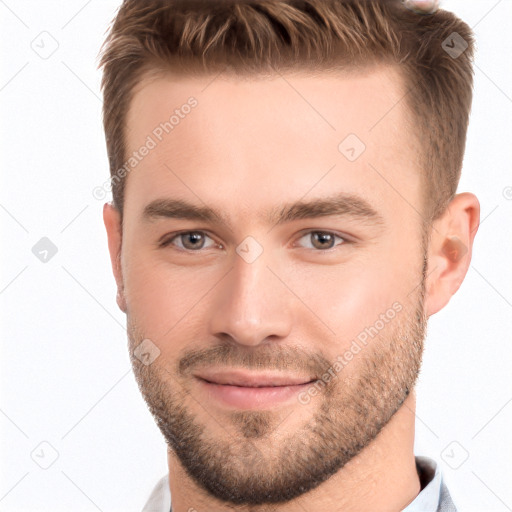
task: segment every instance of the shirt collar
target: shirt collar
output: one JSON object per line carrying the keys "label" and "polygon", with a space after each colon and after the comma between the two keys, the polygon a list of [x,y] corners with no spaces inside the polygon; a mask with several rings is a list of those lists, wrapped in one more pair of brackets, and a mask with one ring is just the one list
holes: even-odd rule
{"label": "shirt collar", "polygon": [[415,456],[417,470],[422,487],[420,492],[417,496],[402,512],[433,512],[437,511],[439,505],[442,477],[438,464],[432,459],[422,456]]}

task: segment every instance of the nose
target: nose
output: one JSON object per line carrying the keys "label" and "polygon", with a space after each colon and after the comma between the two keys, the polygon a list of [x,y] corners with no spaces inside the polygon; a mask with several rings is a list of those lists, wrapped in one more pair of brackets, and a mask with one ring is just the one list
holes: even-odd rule
{"label": "nose", "polygon": [[211,335],[225,339],[241,345],[254,346],[282,339],[289,335],[293,325],[293,296],[280,279],[275,275],[279,272],[267,267],[267,261],[264,254],[250,263],[235,254],[233,267],[215,288],[215,297],[211,304],[210,329]]}

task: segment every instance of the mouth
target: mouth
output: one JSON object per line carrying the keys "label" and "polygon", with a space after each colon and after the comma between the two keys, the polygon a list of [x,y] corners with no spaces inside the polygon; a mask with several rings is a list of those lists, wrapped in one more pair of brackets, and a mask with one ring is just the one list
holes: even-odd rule
{"label": "mouth", "polygon": [[205,393],[209,401],[221,406],[238,409],[250,409],[273,408],[291,402],[302,391],[318,380],[310,376],[302,376],[273,373],[251,373],[238,370],[220,371],[209,370],[194,375],[200,385],[201,391]]}
{"label": "mouth", "polygon": [[306,376],[301,376],[273,373],[256,373],[237,370],[219,371],[211,370],[209,371],[204,371],[193,376],[208,383],[229,386],[247,387],[252,388],[275,387],[295,386],[309,384],[315,381],[316,377]]}
{"label": "mouth", "polygon": [[210,384],[248,388],[261,388],[278,387],[297,386],[301,386],[314,383],[316,381],[314,380],[307,381],[294,384],[290,383],[282,384],[277,384],[273,382],[261,382],[258,384],[253,384],[238,382],[221,382],[209,381],[208,379],[204,379],[200,377],[197,377],[198,379]]}

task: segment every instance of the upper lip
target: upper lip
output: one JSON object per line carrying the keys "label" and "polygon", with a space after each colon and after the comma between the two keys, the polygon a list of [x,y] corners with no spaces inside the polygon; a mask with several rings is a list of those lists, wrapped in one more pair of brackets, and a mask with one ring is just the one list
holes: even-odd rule
{"label": "upper lip", "polygon": [[315,377],[295,375],[273,372],[250,372],[243,370],[234,370],[205,369],[194,374],[195,377],[216,384],[241,386],[246,387],[264,387],[285,386],[305,384],[314,381]]}

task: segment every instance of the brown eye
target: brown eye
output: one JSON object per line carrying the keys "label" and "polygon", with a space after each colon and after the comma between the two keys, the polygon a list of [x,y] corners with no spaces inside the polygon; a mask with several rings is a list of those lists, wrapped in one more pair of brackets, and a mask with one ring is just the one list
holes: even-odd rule
{"label": "brown eye", "polygon": [[178,234],[164,242],[163,242],[162,246],[175,245],[179,248],[184,250],[197,251],[201,249],[206,248],[205,243],[206,239],[210,239],[213,243],[213,240],[209,237],[202,231],[191,231],[189,232],[185,232]]}
{"label": "brown eye", "polygon": [[189,232],[191,233],[186,233],[179,236],[182,242],[184,248],[193,250],[196,249],[201,249],[204,245],[204,235],[199,232]]}
{"label": "brown eye", "polygon": [[[311,243],[311,244],[308,248],[323,250],[327,250],[336,247],[336,245],[341,245],[346,242],[342,237],[331,232],[325,231],[310,231],[301,237],[299,240],[305,239]],[[341,243],[335,244],[336,239],[341,240]]]}

